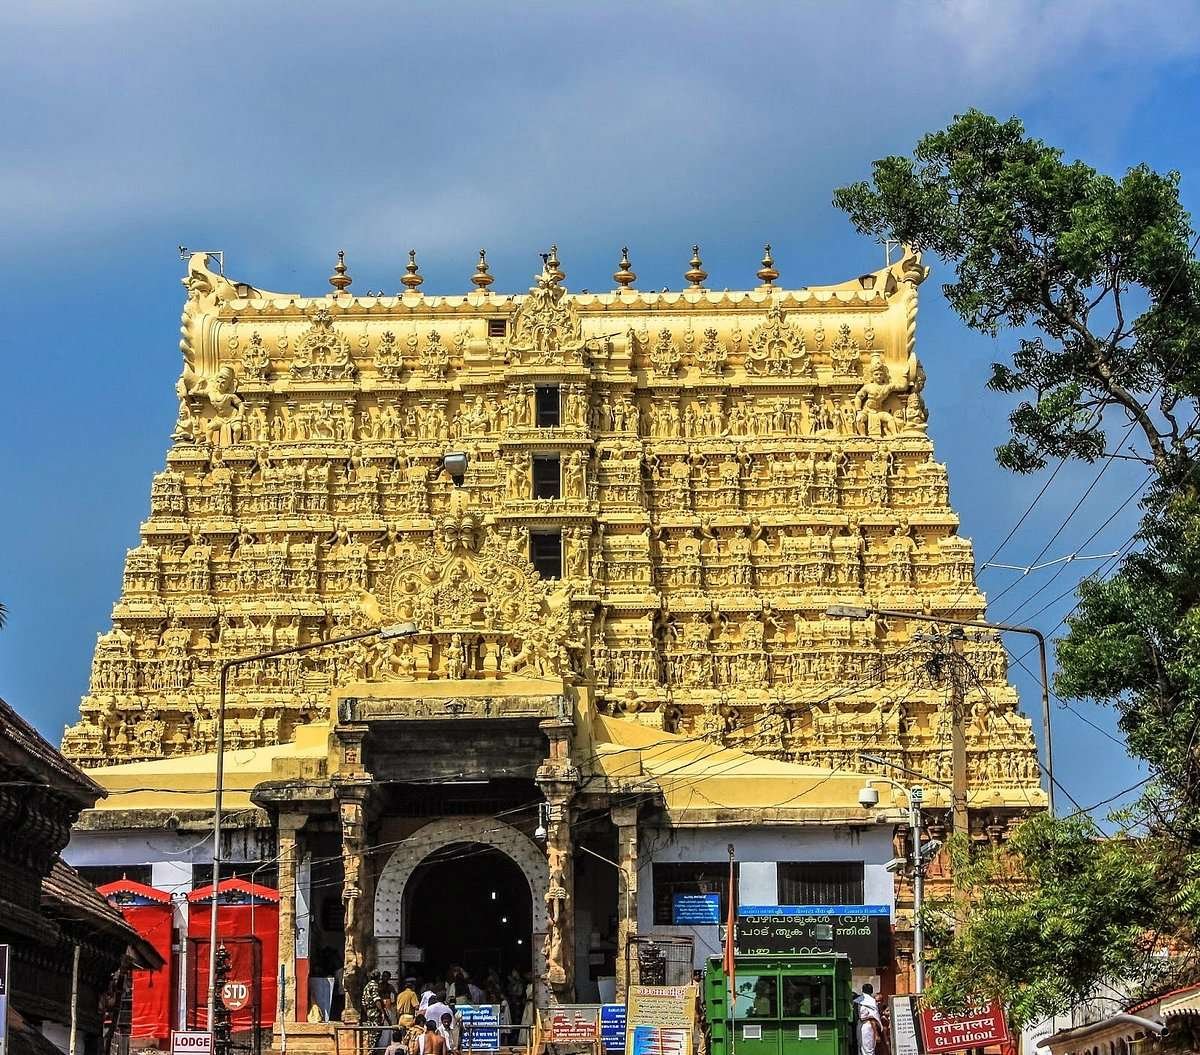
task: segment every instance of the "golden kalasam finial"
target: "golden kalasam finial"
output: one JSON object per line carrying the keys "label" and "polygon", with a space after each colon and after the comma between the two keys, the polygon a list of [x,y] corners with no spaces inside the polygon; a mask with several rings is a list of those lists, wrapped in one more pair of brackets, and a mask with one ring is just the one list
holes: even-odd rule
{"label": "golden kalasam finial", "polygon": [[566,276],[561,268],[556,244],[552,244],[546,263],[547,270],[552,276],[556,282],[561,283],[565,281]]}
{"label": "golden kalasam finial", "polygon": [[764,254],[761,263],[760,269],[756,272],[756,276],[764,286],[772,286],[775,280],[779,278],[779,272],[774,266],[774,261],[771,252],[771,247],[768,242],[764,248]]}
{"label": "golden kalasam finial", "polygon": [[622,247],[622,255],[618,269],[613,275],[614,281],[622,288],[629,288],[635,282],[637,277],[635,273],[631,270],[627,247]]}
{"label": "golden kalasam finial", "polygon": [[339,250],[337,254],[337,262],[329,279],[330,285],[334,287],[336,293],[344,292],[352,283],[352,279],[345,264],[345,251]]}
{"label": "golden kalasam finial", "polygon": [[494,276],[491,275],[486,260],[486,251],[482,248],[479,252],[479,260],[474,274],[472,275],[471,280],[481,291],[485,291],[494,281]]}
{"label": "golden kalasam finial", "polygon": [[702,263],[699,253],[700,250],[698,245],[693,245],[693,255],[690,261],[690,267],[684,276],[693,288],[702,288],[703,282],[707,279],[708,273],[702,269]]}
{"label": "golden kalasam finial", "polygon": [[405,274],[401,277],[401,282],[407,289],[415,291],[420,287],[424,280],[423,276],[420,274],[416,260],[416,249],[409,249],[409,261],[405,268]]}

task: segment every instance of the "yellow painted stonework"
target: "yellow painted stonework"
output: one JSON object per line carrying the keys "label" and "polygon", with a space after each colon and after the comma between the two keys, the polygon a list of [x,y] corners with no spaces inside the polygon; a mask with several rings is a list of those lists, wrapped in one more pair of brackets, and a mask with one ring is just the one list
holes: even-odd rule
{"label": "yellow painted stonework", "polygon": [[[187,266],[178,421],[138,547],[129,551],[111,630],[99,637],[80,721],[64,733],[65,754],[91,767],[212,752],[220,659],[349,633],[374,621],[414,620],[423,632],[413,639],[368,642],[236,668],[230,680],[228,746],[237,751],[326,737],[340,698],[445,699],[531,700],[524,686],[556,686],[576,720],[575,761],[585,772],[634,783],[619,748],[698,741],[691,772],[718,775],[721,751],[759,755],[764,772],[742,771],[748,782],[838,771],[836,800],[852,802],[863,750],[948,784],[951,774],[948,687],[930,678],[910,637],[928,623],[828,619],[829,604],[849,603],[971,618],[983,614],[970,543],[957,535],[944,466],[933,459],[916,348],[917,288],[927,273],[916,256],[837,286],[782,290],[765,263],[760,287],[740,292],[707,290],[697,257],[683,292],[640,292],[624,259],[613,293],[569,293],[555,253],[527,295],[490,293],[487,271],[476,273],[476,293],[425,297],[413,262],[398,296],[352,295],[344,265],[324,298],[271,293],[225,279],[198,253]],[[1000,643],[974,634],[964,649],[977,675],[968,693],[968,774],[972,804],[1028,808],[1043,805],[1029,720],[1018,713]],[[562,532],[562,580],[543,582],[529,560],[530,532]],[[534,498],[535,457],[559,457],[559,497]],[[558,386],[559,425],[538,426],[536,387]],[[752,797],[729,781],[704,785],[716,804],[748,806]],[[441,467],[447,451],[467,452],[470,466],[458,486]]]}

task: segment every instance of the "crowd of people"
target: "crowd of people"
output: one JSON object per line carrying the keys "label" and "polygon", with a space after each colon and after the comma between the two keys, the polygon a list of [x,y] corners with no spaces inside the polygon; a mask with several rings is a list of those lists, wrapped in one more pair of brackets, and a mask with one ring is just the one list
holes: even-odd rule
{"label": "crowd of people", "polygon": [[514,968],[503,981],[496,972],[489,972],[480,985],[462,967],[453,967],[443,980],[431,981],[408,976],[398,989],[389,971],[372,973],[362,992],[362,1024],[368,1027],[367,1038],[370,1051],[387,1055],[455,1055],[469,1048],[470,1037],[466,1036],[460,1006],[497,1005],[502,1044],[515,1044],[518,1031],[514,1026],[531,1024],[533,1019],[533,986],[531,977]]}

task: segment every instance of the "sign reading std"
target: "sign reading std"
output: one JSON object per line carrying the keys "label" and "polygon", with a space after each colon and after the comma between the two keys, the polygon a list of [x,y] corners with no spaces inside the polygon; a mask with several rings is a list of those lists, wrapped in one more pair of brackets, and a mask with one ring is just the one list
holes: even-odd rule
{"label": "sign reading std", "polygon": [[923,1008],[920,1013],[920,1023],[925,1052],[929,1055],[1011,1043],[1005,1012],[999,1001],[995,1000],[972,1008],[968,1014],[949,1015],[932,1008]]}

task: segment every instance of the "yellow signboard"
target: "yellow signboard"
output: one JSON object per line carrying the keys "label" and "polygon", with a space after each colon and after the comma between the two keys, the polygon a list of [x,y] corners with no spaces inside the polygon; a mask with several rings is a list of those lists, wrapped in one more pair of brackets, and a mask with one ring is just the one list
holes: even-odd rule
{"label": "yellow signboard", "polygon": [[698,989],[695,984],[678,986],[630,986],[627,999],[626,1055],[691,1055]]}

